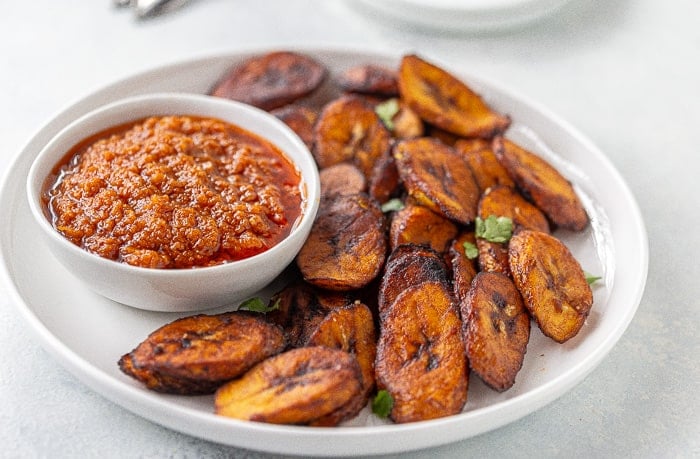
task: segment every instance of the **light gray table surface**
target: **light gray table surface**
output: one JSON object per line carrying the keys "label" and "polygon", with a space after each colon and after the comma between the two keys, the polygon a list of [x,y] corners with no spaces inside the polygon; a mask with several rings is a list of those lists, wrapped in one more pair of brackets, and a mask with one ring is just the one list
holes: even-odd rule
{"label": "light gray table surface", "polygon": [[[440,33],[395,23],[335,1],[288,0],[282,1],[194,0],[174,14],[144,22],[135,21],[128,12],[114,9],[108,0],[3,1],[0,17],[0,168],[2,174],[32,135],[60,109],[99,87],[139,71],[192,56],[254,47],[331,46],[398,52],[417,51],[518,90],[557,113],[590,138],[607,155],[629,185],[642,211],[649,237],[650,261],[646,290],[630,327],[603,362],[582,382],[554,402],[512,424],[464,441],[401,456],[413,457],[700,457],[700,267],[700,160],[700,3],[692,0],[574,0],[558,13],[530,26],[501,33],[479,34]],[[9,297],[4,283],[0,288],[0,457],[265,457],[260,453],[240,450],[184,435],[146,421],[90,390],[53,359],[41,346]]]}

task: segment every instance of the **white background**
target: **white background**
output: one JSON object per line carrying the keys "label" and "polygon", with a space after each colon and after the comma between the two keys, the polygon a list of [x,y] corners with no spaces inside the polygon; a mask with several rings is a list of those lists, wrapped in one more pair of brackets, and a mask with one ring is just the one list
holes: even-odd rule
{"label": "white background", "polygon": [[[700,211],[700,108],[700,3],[693,0],[575,0],[552,16],[530,26],[505,32],[476,35],[430,31],[397,23],[337,1],[285,0],[279,1],[193,0],[176,13],[147,21],[136,21],[128,11],[115,10],[108,0],[33,0],[2,3],[0,24],[0,172],[4,172],[31,135],[62,108],[95,89],[140,70],[189,57],[244,48],[329,45],[400,53],[414,51],[510,87],[548,106],[594,141],[608,156],[632,189],[644,216],[650,240],[649,280],[639,310],[624,336],[602,364],[580,384],[552,404],[504,428],[455,444],[400,456],[405,457],[700,457],[700,312]],[[138,417],[87,389],[41,348],[0,285],[0,457],[260,457],[264,455],[222,446],[167,430]]]}

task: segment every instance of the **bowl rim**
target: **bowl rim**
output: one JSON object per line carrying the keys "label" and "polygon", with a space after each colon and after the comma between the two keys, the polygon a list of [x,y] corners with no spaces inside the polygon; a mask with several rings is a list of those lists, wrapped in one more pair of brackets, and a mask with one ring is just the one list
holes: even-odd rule
{"label": "bowl rim", "polygon": [[[290,127],[273,115],[249,104],[214,96],[182,92],[156,92],[127,97],[108,103],[86,113],[66,125],[44,145],[32,162],[25,183],[28,202],[34,220],[53,241],[76,256],[105,268],[134,273],[142,276],[165,277],[176,277],[211,274],[229,270],[251,268],[260,263],[279,256],[279,251],[289,245],[313,224],[320,202],[320,180],[313,156],[308,147]],[[151,116],[165,116],[169,115],[198,116],[214,118],[236,125],[264,139],[277,147],[292,164],[299,174],[302,195],[301,212],[287,236],[264,252],[242,259],[210,266],[199,266],[188,268],[153,268],[137,266],[102,257],[72,243],[55,229],[45,214],[41,202],[41,190],[48,176],[41,172],[53,169],[70,148],[85,139],[111,127],[138,121]],[[263,133],[257,132],[249,126],[240,126],[237,121],[231,121],[230,113],[240,113],[278,132],[298,154],[291,154]],[[184,107],[178,110],[154,108],[151,115],[129,115],[129,109],[143,108],[152,103],[180,106]],[[85,130],[75,139],[69,141],[83,125],[96,121],[99,127]],[[104,119],[119,116],[119,121],[105,123]],[[59,147],[67,143],[72,145],[67,149]]]}

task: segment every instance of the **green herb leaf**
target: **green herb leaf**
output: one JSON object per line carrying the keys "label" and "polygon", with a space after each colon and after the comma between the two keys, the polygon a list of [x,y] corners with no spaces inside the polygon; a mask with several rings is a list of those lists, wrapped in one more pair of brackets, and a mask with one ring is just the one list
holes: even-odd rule
{"label": "green herb leaf", "polygon": [[476,245],[468,241],[463,243],[464,252],[466,257],[471,260],[472,260],[478,257],[478,249]]}
{"label": "green herb leaf", "polygon": [[589,285],[590,285],[603,278],[600,276],[596,276],[587,272],[584,272],[586,280]]}
{"label": "green herb leaf", "polygon": [[402,209],[405,207],[403,203],[400,199],[396,198],[394,198],[382,204],[381,207],[382,212],[385,213],[393,211],[397,211]]}
{"label": "green herb leaf", "polygon": [[394,403],[393,398],[389,392],[385,390],[379,390],[373,400],[371,405],[373,413],[382,418],[387,418],[392,410]]}
{"label": "green herb leaf", "polygon": [[244,310],[253,312],[266,313],[275,310],[279,309],[280,305],[280,300],[278,299],[272,304],[265,304],[261,298],[257,297],[253,297],[243,302],[239,305],[239,310]]}
{"label": "green herb leaf", "polygon": [[492,242],[503,243],[508,242],[512,235],[513,227],[513,223],[511,219],[507,217],[496,217],[495,215],[491,215],[484,220],[479,217],[476,218],[475,223],[475,227],[476,237]]}
{"label": "green herb leaf", "polygon": [[398,99],[392,98],[375,106],[375,111],[383,123],[390,132],[394,130],[393,118],[398,112],[400,108],[399,106]]}

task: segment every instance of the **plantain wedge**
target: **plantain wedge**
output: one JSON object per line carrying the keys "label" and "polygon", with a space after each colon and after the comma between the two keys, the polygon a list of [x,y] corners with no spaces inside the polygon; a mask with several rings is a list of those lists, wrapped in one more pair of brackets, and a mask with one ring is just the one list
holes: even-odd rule
{"label": "plantain wedge", "polygon": [[369,178],[378,159],[388,150],[390,145],[391,135],[375,112],[373,107],[363,98],[352,95],[345,95],[330,102],[323,108],[314,128],[314,147],[313,154],[320,169],[342,162],[352,162]]}
{"label": "plantain wedge", "polygon": [[557,342],[562,343],[572,338],[580,331],[593,304],[592,292],[581,266],[564,244],[555,237],[543,232],[528,230],[521,230],[512,237],[509,244],[509,257],[510,269],[515,283],[523,298],[525,305],[543,333]]}
{"label": "plantain wedge", "polygon": [[398,85],[401,98],[425,121],[449,132],[464,137],[474,137],[489,138],[506,130],[510,123],[509,117],[497,113],[490,109],[480,96],[462,82],[446,71],[430,63],[415,55],[407,55],[402,58],[399,71]]}
{"label": "plantain wedge", "polygon": [[212,393],[220,384],[237,377],[259,362],[284,350],[287,342],[281,328],[265,321],[262,316],[255,313],[233,312],[215,315],[195,315],[176,320],[154,331],[131,352],[120,359],[119,364],[122,371],[142,382],[150,389],[161,392],[183,394]]}
{"label": "plantain wedge", "polygon": [[382,318],[380,336],[377,347],[376,377],[378,386],[388,391],[394,401],[390,414],[391,419],[398,423],[416,422],[460,413],[467,399],[468,372],[464,346],[461,335],[461,322],[450,288],[443,282],[426,282],[406,289],[398,296]]}
{"label": "plantain wedge", "polygon": [[512,142],[499,136],[493,143],[495,153],[499,161],[508,171],[516,183],[527,195],[557,226],[574,231],[581,231],[588,225],[588,217],[582,204],[569,181],[564,178],[549,162]]}
{"label": "plantain wedge", "polygon": [[428,208],[408,202],[404,208],[393,214],[391,221],[389,233],[389,242],[391,250],[403,244],[427,245],[439,253],[444,253],[458,232],[458,228],[453,222],[441,215],[437,214]]}
{"label": "plantain wedge", "polygon": [[455,297],[461,302],[466,296],[471,288],[472,282],[477,273],[477,268],[474,256],[470,251],[470,247],[476,247],[476,239],[473,231],[463,231],[451,244],[448,251],[448,258],[452,273],[452,277]]}
{"label": "plantain wedge", "polygon": [[212,95],[251,104],[264,110],[272,110],[291,103],[311,93],[321,85],[327,74],[327,69],[309,56],[284,50],[263,55],[256,55],[243,62],[227,72],[211,91]]}
{"label": "plantain wedge", "polygon": [[482,139],[463,139],[457,141],[454,146],[455,150],[462,154],[473,172],[478,185],[482,193],[495,186],[502,185],[514,188],[515,184],[507,171],[499,162],[496,156],[492,150],[489,142]]}
{"label": "plantain wedge", "polygon": [[318,346],[293,349],[267,359],[254,367],[239,379],[230,382],[218,389],[215,394],[215,410],[217,414],[238,419],[278,424],[305,424],[333,412],[353,399],[361,392],[362,376],[355,357],[344,351]]}
{"label": "plantain wedge", "polygon": [[417,202],[446,217],[459,223],[470,224],[474,219],[480,194],[471,170],[463,158],[450,147],[435,139],[424,137],[423,138],[409,139],[398,142],[393,149],[393,154],[396,161],[399,174],[407,191]]}
{"label": "plantain wedge", "polygon": [[382,269],[386,254],[386,240],[384,215],[376,202],[364,194],[356,194],[323,199],[315,222],[308,238],[297,256],[296,261],[304,280],[318,287],[336,291],[347,291],[363,287],[372,281]]}
{"label": "plantain wedge", "polygon": [[482,272],[475,277],[472,288],[460,306],[463,319],[463,330],[467,356],[470,367],[489,387],[501,392],[513,386],[517,374],[522,366],[530,333],[530,318],[518,291],[510,278],[502,274]]}

